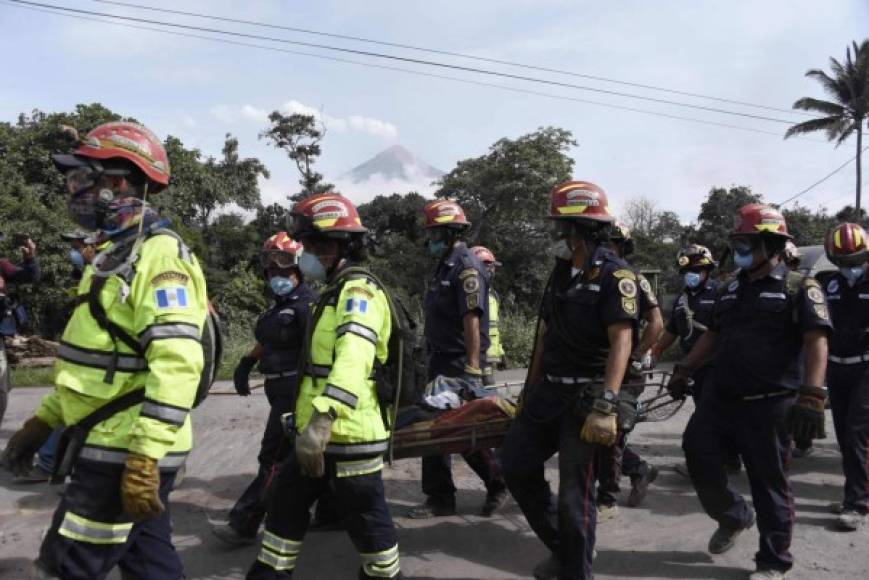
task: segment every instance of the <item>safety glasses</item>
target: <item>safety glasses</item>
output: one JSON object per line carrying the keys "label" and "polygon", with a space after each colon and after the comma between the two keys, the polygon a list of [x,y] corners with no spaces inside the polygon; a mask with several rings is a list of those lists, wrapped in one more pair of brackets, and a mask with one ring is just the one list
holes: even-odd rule
{"label": "safety glasses", "polygon": [[752,252],[756,248],[756,244],[753,240],[745,238],[735,238],[731,240],[730,245],[734,252],[742,254],[747,254]]}
{"label": "safety glasses", "polygon": [[296,256],[286,252],[276,251],[269,251],[261,254],[261,263],[264,268],[274,267],[280,269],[288,269],[297,265],[298,261]]}
{"label": "safety glasses", "polygon": [[77,167],[66,171],[65,176],[66,186],[69,193],[73,195],[78,194],[94,186],[99,178],[99,174],[89,167]]}

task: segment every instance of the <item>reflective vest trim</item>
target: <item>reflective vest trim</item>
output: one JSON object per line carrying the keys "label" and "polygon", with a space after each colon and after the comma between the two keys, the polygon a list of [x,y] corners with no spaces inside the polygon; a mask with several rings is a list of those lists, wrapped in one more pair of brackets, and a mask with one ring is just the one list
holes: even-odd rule
{"label": "reflective vest trim", "polygon": [[133,522],[112,524],[88,519],[71,512],[67,511],[58,530],[59,534],[73,540],[96,544],[121,544],[125,543],[133,526]]}
{"label": "reflective vest trim", "polygon": [[154,401],[146,398],[141,407],[140,416],[147,417],[165,422],[171,424],[179,426],[183,425],[189,413],[188,409]]}
{"label": "reflective vest trim", "polygon": [[[107,463],[120,465],[124,464],[129,453],[128,450],[103,447],[91,444],[87,444],[83,446],[78,458],[103,463]],[[170,452],[158,461],[158,468],[168,471],[174,471],[181,467],[184,463],[189,452]]]}
{"label": "reflective vest trim", "polygon": [[366,459],[356,461],[336,462],[336,476],[340,478],[345,477],[359,476],[377,472],[381,470],[383,466],[383,457],[374,457],[376,458]]}
{"label": "reflective vest trim", "polygon": [[331,398],[348,406],[352,409],[356,408],[358,401],[358,397],[352,393],[340,387],[328,383],[323,393],[324,396]]}
{"label": "reflective vest trim", "polygon": [[137,372],[147,370],[148,366],[146,359],[134,355],[87,349],[62,342],[58,348],[57,357],[65,361],[98,369],[109,369],[116,358],[116,370],[122,372]]}
{"label": "reflective vest trim", "polygon": [[344,334],[348,332],[359,336],[377,346],[378,338],[377,332],[370,328],[355,322],[350,322],[339,326],[336,330],[336,340]]}
{"label": "reflective vest trim", "polygon": [[301,542],[283,538],[270,531],[266,530],[263,537],[262,545],[267,548],[276,553],[286,555],[294,555],[298,554],[301,548]]}
{"label": "reflective vest trim", "polygon": [[327,378],[331,371],[332,366],[328,365],[308,364],[308,368],[307,370],[309,375],[316,378]]}
{"label": "reflective vest trim", "polygon": [[194,325],[185,323],[167,323],[163,324],[155,324],[150,326],[139,335],[139,341],[144,349],[148,346],[152,340],[174,338],[189,338],[197,341],[201,341],[201,333],[198,327]]}
{"label": "reflective vest trim", "polygon": [[333,455],[347,456],[358,455],[371,455],[384,453],[388,447],[388,440],[367,443],[360,443],[356,444],[350,443],[345,444],[339,443],[329,443],[326,448],[325,453]]}
{"label": "reflective vest trim", "polygon": [[295,567],[296,556],[281,556],[270,551],[264,546],[263,546],[258,556],[258,561],[268,566],[277,571],[289,571],[294,569]]}

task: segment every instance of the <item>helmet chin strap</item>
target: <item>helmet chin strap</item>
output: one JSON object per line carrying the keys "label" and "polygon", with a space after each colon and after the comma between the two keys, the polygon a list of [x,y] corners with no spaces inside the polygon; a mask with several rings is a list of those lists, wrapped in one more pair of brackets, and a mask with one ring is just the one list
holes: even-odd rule
{"label": "helmet chin strap", "polygon": [[750,274],[753,274],[759,270],[767,265],[770,261],[770,256],[767,248],[766,241],[761,237],[761,247],[763,255],[763,258],[757,265],[750,268],[746,271]]}

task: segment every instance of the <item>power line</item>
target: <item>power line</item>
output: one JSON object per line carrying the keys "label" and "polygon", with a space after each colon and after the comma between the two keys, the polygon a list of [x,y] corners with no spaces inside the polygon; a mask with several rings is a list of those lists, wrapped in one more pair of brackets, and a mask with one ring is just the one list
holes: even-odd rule
{"label": "power line", "polygon": [[23,0],[6,0],[15,4],[54,9],[60,11],[176,28],[293,45],[397,61],[510,79],[616,96],[718,113],[783,124],[792,125],[792,121],[704,106],[656,98],[562,82],[471,67],[381,53],[285,39],[192,25],[187,25],[150,19],[106,13]]}
{"label": "power line", "polygon": [[172,14],[279,30],[390,47],[460,58],[481,62],[576,77],[690,97],[791,114],[810,115],[810,113],[698,93],[600,76],[506,60],[485,57],[433,48],[379,40],[363,37],[332,33],[317,30],[273,24],[265,22],[241,19],[159,7],[113,0],[91,0],[97,3],[168,14]]}
{"label": "power line", "polygon": [[[24,6],[19,3],[13,4],[13,0],[0,0],[17,8],[68,18],[101,23],[131,29],[151,31],[174,36],[204,40],[229,45],[260,49],[377,69],[404,73],[424,77],[451,81],[470,85],[487,87],[516,93],[586,104],[671,119],[781,137],[781,133],[748,127],[642,109],[609,103],[555,94],[486,82],[391,66],[287,49],[276,47],[163,29],[154,27],[124,23],[98,18],[84,16],[31,6]],[[797,139],[819,142],[825,141],[797,137]]]}
{"label": "power line", "polygon": [[869,150],[869,146],[863,148],[859,154],[854,156],[825,176],[808,187],[777,205],[782,206],[798,198],[807,193],[836,174],[843,169],[855,161],[859,155],[868,150]]}

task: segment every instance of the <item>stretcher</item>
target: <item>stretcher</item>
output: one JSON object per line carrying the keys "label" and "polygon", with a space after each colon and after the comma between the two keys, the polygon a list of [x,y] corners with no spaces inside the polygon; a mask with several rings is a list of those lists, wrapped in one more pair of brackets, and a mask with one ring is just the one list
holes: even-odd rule
{"label": "stretcher", "polygon": [[[496,448],[501,445],[513,421],[512,417],[503,416],[456,422],[437,426],[434,421],[427,421],[392,431],[388,456],[388,461],[439,454],[466,453],[478,450]],[[641,379],[625,384],[622,388],[624,395],[619,406],[624,406],[635,413],[630,426],[643,422],[657,422],[666,420],[675,415],[684,404],[684,399],[674,399],[665,389],[671,373],[664,371],[644,371]],[[495,384],[498,396],[514,404],[523,389],[524,381],[508,381]]]}

